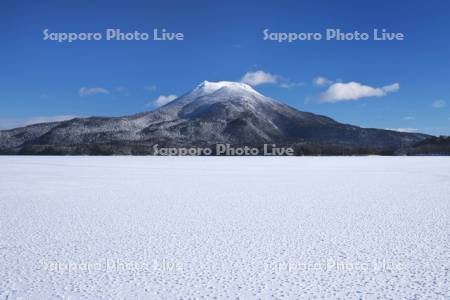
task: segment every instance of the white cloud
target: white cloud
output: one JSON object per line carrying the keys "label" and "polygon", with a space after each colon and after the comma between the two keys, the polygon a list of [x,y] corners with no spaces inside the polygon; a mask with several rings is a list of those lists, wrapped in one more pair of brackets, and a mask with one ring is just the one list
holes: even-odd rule
{"label": "white cloud", "polygon": [[26,119],[13,118],[5,119],[0,119],[0,129],[10,129],[15,128],[22,127],[34,124],[52,122],[57,122],[64,121],[80,117],[81,116],[71,115],[59,115],[55,116],[42,116],[34,117]]}
{"label": "white cloud", "polygon": [[401,86],[397,83],[393,83],[395,84],[388,85],[381,88],[381,89],[384,93],[384,95],[388,93],[395,92],[399,91],[400,87]]}
{"label": "white cloud", "polygon": [[447,104],[445,100],[440,99],[438,100],[433,101],[432,106],[435,108],[442,108],[446,106]]}
{"label": "white cloud", "polygon": [[158,107],[162,106],[176,99],[177,97],[176,95],[172,94],[168,95],[161,95],[157,98],[150,102],[152,104]]}
{"label": "white cloud", "polygon": [[149,86],[145,86],[144,89],[150,91],[154,91],[158,88],[157,87],[156,85],[147,85]]}
{"label": "white cloud", "polygon": [[79,95],[82,97],[91,95],[100,94],[107,94],[111,93],[106,89],[101,87],[94,87],[90,88],[86,87],[81,87],[79,91]]}
{"label": "white cloud", "polygon": [[376,88],[352,81],[347,83],[340,83],[340,82],[332,84],[325,92],[321,94],[319,98],[320,102],[326,102],[333,103],[343,101],[348,101],[357,100],[361,98],[368,97],[379,97],[384,96],[388,93],[396,92],[400,89],[400,85],[396,83],[378,88]]}
{"label": "white cloud", "polygon": [[278,76],[259,70],[257,71],[253,72],[248,72],[241,78],[240,82],[248,84],[252,86],[255,86],[263,84],[277,83],[278,79],[279,79]]}
{"label": "white cloud", "polygon": [[409,133],[418,132],[419,130],[420,129],[412,128],[385,128],[386,130],[390,130],[400,132],[404,132]]}
{"label": "white cloud", "polygon": [[412,116],[406,116],[402,119],[406,121],[414,120],[416,118]]}
{"label": "white cloud", "polygon": [[333,83],[333,81],[328,79],[327,78],[322,76],[319,76],[313,79],[313,84],[317,86],[324,86],[329,85]]}
{"label": "white cloud", "polygon": [[272,74],[261,70],[257,70],[259,71],[245,73],[243,77],[240,80],[240,82],[248,84],[254,86],[265,84],[278,84],[282,88],[287,89],[297,87],[304,85],[304,82],[294,82],[287,78],[277,75]]}

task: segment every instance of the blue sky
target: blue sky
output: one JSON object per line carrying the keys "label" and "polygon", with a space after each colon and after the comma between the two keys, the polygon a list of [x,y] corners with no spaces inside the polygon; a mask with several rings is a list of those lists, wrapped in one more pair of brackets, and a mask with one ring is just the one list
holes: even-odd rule
{"label": "blue sky", "polygon": [[[119,116],[154,109],[159,96],[182,95],[204,80],[242,80],[251,82],[259,92],[302,110],[327,115],[341,122],[367,127],[393,128],[437,134],[450,135],[450,38],[450,1],[334,1],[272,1],[265,3],[258,1],[41,1],[7,1],[0,3],[0,29],[2,37],[2,46],[0,50],[0,127],[5,128],[40,121],[76,116]],[[155,28],[184,33],[184,41],[77,41],[70,43],[44,40],[42,31],[47,28],[52,32],[103,32],[107,28],[118,28],[125,32],[133,31],[150,32]],[[339,28],[344,32],[370,32],[375,28],[406,34],[404,41],[300,41],[289,43],[263,40],[263,31],[266,27],[271,32],[323,32],[328,28]]]}

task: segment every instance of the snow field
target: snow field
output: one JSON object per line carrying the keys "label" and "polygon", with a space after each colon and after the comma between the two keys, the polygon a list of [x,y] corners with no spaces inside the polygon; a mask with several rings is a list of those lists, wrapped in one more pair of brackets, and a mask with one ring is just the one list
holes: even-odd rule
{"label": "snow field", "polygon": [[0,157],[0,299],[308,299],[313,298],[336,299],[450,299],[450,159],[442,157],[5,157]]}

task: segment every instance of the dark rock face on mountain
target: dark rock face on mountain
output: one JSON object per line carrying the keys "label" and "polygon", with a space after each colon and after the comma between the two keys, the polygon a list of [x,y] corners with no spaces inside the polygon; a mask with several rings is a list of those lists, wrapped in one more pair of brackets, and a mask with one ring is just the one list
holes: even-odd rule
{"label": "dark rock face on mountain", "polygon": [[157,110],[126,117],[100,117],[80,118],[59,122],[38,124],[10,130],[0,131],[0,154],[86,154],[90,155],[125,154],[153,154],[153,145],[157,144],[161,147],[210,147],[219,143],[241,146],[261,147],[265,144],[273,143],[279,146],[288,146],[294,148],[297,155],[339,155],[362,154],[391,154],[398,153],[399,149],[407,148],[429,137],[423,134],[403,133],[388,130],[370,129],[339,123],[327,117],[300,111],[262,95],[247,85],[234,82],[204,82],[193,90]]}

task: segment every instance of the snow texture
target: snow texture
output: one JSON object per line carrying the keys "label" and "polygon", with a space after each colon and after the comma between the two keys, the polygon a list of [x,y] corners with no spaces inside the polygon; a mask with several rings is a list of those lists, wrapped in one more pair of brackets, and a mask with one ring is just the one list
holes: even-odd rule
{"label": "snow texture", "polygon": [[198,96],[208,95],[213,93],[223,88],[226,88],[232,90],[237,93],[248,92],[252,93],[259,96],[264,97],[249,85],[244,83],[237,82],[223,81],[214,82],[204,81],[196,87],[192,92]]}
{"label": "snow texture", "polygon": [[296,299],[449,299],[450,239],[450,159],[442,157],[314,157],[0,157],[0,299]]}

